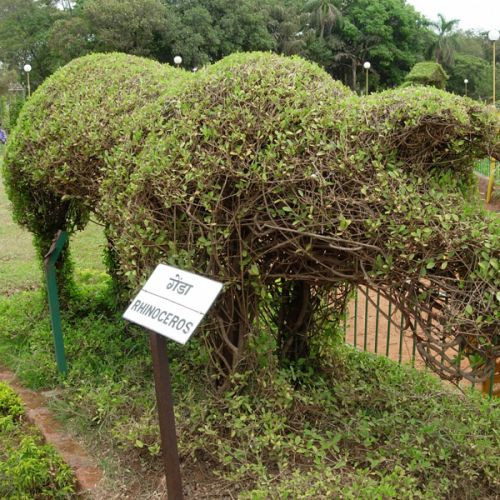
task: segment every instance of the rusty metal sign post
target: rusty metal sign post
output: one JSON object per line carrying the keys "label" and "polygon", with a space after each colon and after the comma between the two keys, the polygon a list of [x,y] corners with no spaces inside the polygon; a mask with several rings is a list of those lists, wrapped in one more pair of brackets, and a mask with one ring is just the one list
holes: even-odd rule
{"label": "rusty metal sign post", "polygon": [[175,418],[168,358],[166,348],[166,339],[168,338],[182,344],[187,342],[222,289],[222,284],[195,274],[169,266],[159,264],[140,291],[132,301],[122,317],[146,328],[150,334],[150,344],[152,356],[163,459],[169,500],[183,500],[182,484],[175,426]]}
{"label": "rusty metal sign post", "polygon": [[168,498],[174,500],[183,500],[182,484],[175,426],[175,418],[171,386],[171,382],[168,358],[166,350],[166,337],[165,337],[150,330],[150,344],[153,363],[155,386],[163,459],[167,486]]}

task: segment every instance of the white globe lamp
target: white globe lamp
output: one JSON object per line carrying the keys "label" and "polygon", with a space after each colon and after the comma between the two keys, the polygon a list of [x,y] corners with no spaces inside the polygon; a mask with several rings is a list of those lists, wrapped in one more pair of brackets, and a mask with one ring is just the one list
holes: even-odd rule
{"label": "white globe lamp", "polygon": [[27,82],[28,94],[28,98],[31,94],[30,85],[30,79],[29,75],[32,68],[30,64],[26,64],[22,67],[25,72],[27,76]]}
{"label": "white globe lamp", "polygon": [[365,70],[365,95],[368,95],[368,76],[369,70],[371,67],[371,63],[367,61],[365,62],[364,62],[363,66]]}

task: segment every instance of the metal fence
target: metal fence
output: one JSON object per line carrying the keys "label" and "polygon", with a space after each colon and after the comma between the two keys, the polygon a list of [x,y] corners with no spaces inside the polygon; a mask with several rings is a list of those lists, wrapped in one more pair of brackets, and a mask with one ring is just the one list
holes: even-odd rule
{"label": "metal fence", "polygon": [[[361,350],[384,356],[398,363],[407,363],[418,369],[427,369],[424,361],[417,352],[415,338],[415,326],[407,327],[403,316],[395,305],[389,301],[378,292],[371,290],[366,287],[361,287],[356,290],[355,295],[348,307],[348,311],[344,320],[344,328],[345,342]],[[480,385],[476,385],[466,382],[461,384],[462,388],[471,387],[482,390],[485,394],[500,396],[500,364],[498,359],[496,369],[492,372],[490,380]]]}
{"label": "metal fence", "polygon": [[[477,163],[475,167],[475,171],[486,177],[489,177],[490,173],[490,159],[486,158]],[[495,171],[495,184],[499,184],[500,182],[500,168],[496,168]]]}

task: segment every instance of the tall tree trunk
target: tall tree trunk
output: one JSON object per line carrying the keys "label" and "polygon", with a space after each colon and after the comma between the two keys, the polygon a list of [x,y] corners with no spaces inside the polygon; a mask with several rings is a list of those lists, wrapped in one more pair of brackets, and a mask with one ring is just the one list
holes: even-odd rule
{"label": "tall tree trunk", "polygon": [[352,81],[352,87],[351,87],[353,91],[356,91],[357,87],[357,63],[356,59],[352,58],[351,61]]}
{"label": "tall tree trunk", "polygon": [[306,358],[309,354],[308,336],[309,330],[312,324],[313,312],[313,304],[311,298],[311,292],[310,285],[302,281],[291,281],[283,283],[282,300],[277,320],[277,325],[279,333],[278,341],[280,358],[284,361],[297,361],[302,358]]}

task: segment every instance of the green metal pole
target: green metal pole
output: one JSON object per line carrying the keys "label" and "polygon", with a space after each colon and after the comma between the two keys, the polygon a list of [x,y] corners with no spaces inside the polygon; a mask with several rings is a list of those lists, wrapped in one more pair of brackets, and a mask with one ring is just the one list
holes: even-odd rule
{"label": "green metal pole", "polygon": [[400,325],[400,329],[399,348],[398,359],[398,363],[401,363],[402,359],[403,342],[404,338],[404,328],[403,330],[404,322],[404,317],[402,313],[402,311],[400,311],[401,316]]}
{"label": "green metal pole", "polygon": [[67,374],[67,365],[65,355],[61,321],[56,274],[56,269],[55,264],[64,246],[68,240],[68,235],[66,231],[59,231],[56,236],[49,251],[45,257],[45,262],[48,298],[55,349],[56,360],[58,371],[62,374]]}
{"label": "green metal pole", "polygon": [[387,331],[386,346],[386,357],[389,357],[390,335],[391,321],[392,308],[392,304],[389,298],[388,317]]}

